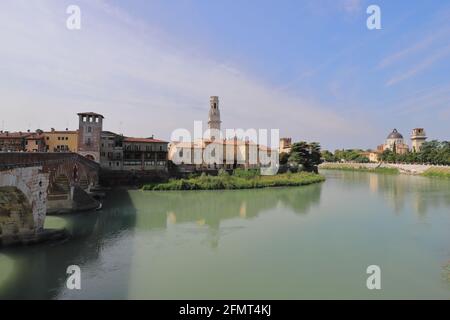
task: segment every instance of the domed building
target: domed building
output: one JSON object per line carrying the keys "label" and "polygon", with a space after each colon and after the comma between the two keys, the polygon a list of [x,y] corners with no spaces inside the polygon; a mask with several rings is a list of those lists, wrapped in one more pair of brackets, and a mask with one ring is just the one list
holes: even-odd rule
{"label": "domed building", "polygon": [[387,137],[385,143],[378,148],[381,152],[386,150],[390,150],[397,154],[403,154],[408,152],[409,151],[409,147],[408,145],[404,143],[404,139],[402,134],[397,131],[397,129],[393,129],[393,130]]}

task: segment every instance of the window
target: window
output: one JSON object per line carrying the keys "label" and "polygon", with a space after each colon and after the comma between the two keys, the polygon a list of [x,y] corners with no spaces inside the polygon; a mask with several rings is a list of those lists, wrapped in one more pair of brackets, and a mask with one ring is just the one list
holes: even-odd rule
{"label": "window", "polygon": [[88,128],[87,126],[87,131],[90,133],[92,130],[93,129],[89,126]]}

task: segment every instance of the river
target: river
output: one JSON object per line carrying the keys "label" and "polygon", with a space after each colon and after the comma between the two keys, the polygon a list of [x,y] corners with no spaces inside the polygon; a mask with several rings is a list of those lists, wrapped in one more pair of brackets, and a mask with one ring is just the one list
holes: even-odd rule
{"label": "river", "polygon": [[[254,190],[159,192],[117,190],[108,194],[102,211],[82,213],[58,217],[47,217],[46,227],[66,227],[73,237],[62,242],[4,249],[0,253],[0,298],[27,299],[276,299],[371,299],[450,298],[450,181],[415,176],[333,171],[324,171],[328,181],[320,184],[298,187]],[[81,290],[68,290],[66,284],[68,265],[78,265],[81,270]],[[366,285],[368,265],[378,265],[381,270],[381,290],[368,290]]]}

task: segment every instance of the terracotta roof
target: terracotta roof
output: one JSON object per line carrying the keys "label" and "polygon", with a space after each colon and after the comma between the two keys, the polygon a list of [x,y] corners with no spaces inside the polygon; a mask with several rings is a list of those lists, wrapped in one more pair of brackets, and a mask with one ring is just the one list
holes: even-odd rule
{"label": "terracotta roof", "polygon": [[78,132],[78,130],[56,130],[54,131],[47,131],[43,133],[45,134],[77,134]]}
{"label": "terracotta roof", "polygon": [[140,138],[128,137],[124,137],[124,142],[139,143],[168,143],[165,141],[152,138]]}
{"label": "terracotta roof", "polygon": [[33,134],[34,133],[28,132],[3,132],[1,133],[0,134],[0,138],[4,139],[17,138],[25,138]]}

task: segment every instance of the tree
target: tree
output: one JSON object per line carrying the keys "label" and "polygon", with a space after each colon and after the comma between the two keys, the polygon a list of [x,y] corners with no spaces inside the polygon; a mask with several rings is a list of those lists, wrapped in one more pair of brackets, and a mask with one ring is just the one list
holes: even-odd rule
{"label": "tree", "polygon": [[279,161],[280,165],[286,165],[288,162],[289,158],[289,154],[284,152],[280,153],[279,157]]}
{"label": "tree", "polygon": [[322,159],[323,157],[324,161],[329,162],[335,162],[337,161],[335,156],[331,152],[327,150],[323,150],[321,153],[322,155]]}
{"label": "tree", "polygon": [[310,164],[315,167],[316,167],[322,163],[323,161],[321,157],[321,150],[320,143],[316,142],[312,142],[309,146],[310,148],[310,152],[311,162]]}
{"label": "tree", "polygon": [[306,171],[313,172],[318,172],[317,166],[322,162],[321,155],[321,151],[320,144],[316,142],[308,143],[303,141],[301,142],[295,143],[292,145],[291,152],[289,157],[288,162],[291,167],[295,167]]}

